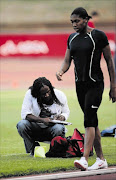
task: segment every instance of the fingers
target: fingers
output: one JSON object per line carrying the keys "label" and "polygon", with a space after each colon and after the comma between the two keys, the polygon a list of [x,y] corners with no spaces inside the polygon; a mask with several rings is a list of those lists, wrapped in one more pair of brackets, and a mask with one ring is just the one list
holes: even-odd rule
{"label": "fingers", "polygon": [[55,115],[54,118],[54,120],[60,120],[60,116],[59,115]]}
{"label": "fingers", "polygon": [[57,72],[56,75],[57,78],[60,82],[62,79],[63,72]]}
{"label": "fingers", "polygon": [[54,120],[57,120],[58,119],[58,115],[55,115],[54,118]]}
{"label": "fingers", "polygon": [[112,97],[112,101],[113,103],[116,102],[116,98],[114,97]]}
{"label": "fingers", "polygon": [[50,118],[44,118],[44,123],[46,123],[46,124],[50,122],[51,121]]}
{"label": "fingers", "polygon": [[112,103],[116,102],[116,98],[114,97],[109,96],[109,100],[112,100]]}
{"label": "fingers", "polygon": [[62,115],[58,115],[57,119],[63,121],[65,120],[65,117]]}
{"label": "fingers", "polygon": [[112,103],[116,102],[116,98],[114,96],[114,98],[109,96],[109,100],[112,100]]}
{"label": "fingers", "polygon": [[116,102],[116,88],[111,88],[113,89],[110,89],[109,95],[109,99],[112,100],[113,103]]}
{"label": "fingers", "polygon": [[113,103],[116,102],[116,97],[113,97],[109,95],[109,100],[112,100]]}

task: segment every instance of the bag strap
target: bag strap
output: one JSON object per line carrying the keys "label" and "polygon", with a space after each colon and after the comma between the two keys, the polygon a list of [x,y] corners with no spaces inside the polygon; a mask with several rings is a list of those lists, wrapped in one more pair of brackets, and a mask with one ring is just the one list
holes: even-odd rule
{"label": "bag strap", "polygon": [[[83,141],[84,144],[84,137],[83,136],[77,128],[75,128],[74,131],[75,132],[78,134],[79,134],[79,135]],[[75,139],[79,140],[78,137],[74,138],[76,137],[72,137],[74,136],[74,132],[73,135],[72,134],[71,139]]]}
{"label": "bag strap", "polygon": [[[78,143],[76,139],[71,140],[69,139],[67,140],[70,145],[72,145],[73,150],[74,151],[77,157],[79,154],[81,155],[81,152]],[[75,148],[79,150],[79,152],[76,151]],[[76,146],[75,146],[75,142],[76,142]],[[82,141],[82,140],[79,140],[79,141]],[[74,148],[74,147],[76,147]],[[78,154],[78,153],[80,153]]]}
{"label": "bag strap", "polygon": [[82,138],[82,139],[84,143],[84,139],[83,134],[81,134],[79,130],[76,128],[75,127],[76,130]]}

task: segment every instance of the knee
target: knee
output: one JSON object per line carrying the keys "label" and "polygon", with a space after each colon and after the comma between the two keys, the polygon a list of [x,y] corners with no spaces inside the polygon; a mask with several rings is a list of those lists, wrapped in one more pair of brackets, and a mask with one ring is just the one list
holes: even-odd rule
{"label": "knee", "polygon": [[21,120],[21,122],[20,120],[16,126],[19,133],[20,134],[21,134],[26,130],[26,126],[27,127],[29,122],[26,120]]}
{"label": "knee", "polygon": [[56,136],[60,136],[64,137],[65,135],[65,129],[64,125],[59,124],[55,124],[57,125],[54,125],[53,132],[54,138]]}

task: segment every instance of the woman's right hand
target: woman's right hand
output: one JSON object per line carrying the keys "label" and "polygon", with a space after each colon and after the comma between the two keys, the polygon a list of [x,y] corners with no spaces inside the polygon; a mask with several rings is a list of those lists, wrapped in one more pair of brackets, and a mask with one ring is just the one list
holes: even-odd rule
{"label": "woman's right hand", "polygon": [[62,81],[62,79],[63,71],[58,71],[56,74],[56,76],[58,80],[58,81]]}
{"label": "woman's right hand", "polygon": [[51,118],[47,117],[48,118],[43,118],[43,122],[45,125],[49,125],[51,121]]}

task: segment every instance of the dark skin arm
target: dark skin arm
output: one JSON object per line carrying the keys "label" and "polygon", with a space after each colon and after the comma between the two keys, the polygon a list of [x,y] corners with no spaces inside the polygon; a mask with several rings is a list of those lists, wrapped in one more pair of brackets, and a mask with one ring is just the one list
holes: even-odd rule
{"label": "dark skin arm", "polygon": [[62,75],[66,72],[67,72],[70,67],[72,59],[70,55],[70,50],[68,49],[67,48],[64,60],[62,64],[61,68],[56,74],[57,79],[60,81],[62,80]]}
{"label": "dark skin arm", "polygon": [[26,119],[30,122],[40,123],[44,123],[45,125],[49,125],[49,124],[51,120],[49,117],[45,118],[41,118],[40,116],[37,117],[31,114],[28,114],[26,117]]}
{"label": "dark skin arm", "polygon": [[103,50],[103,54],[106,61],[109,74],[110,80],[110,89],[109,96],[113,103],[114,102],[116,101],[116,83],[115,76],[114,63],[111,56],[111,53],[109,45],[107,45]]}
{"label": "dark skin arm", "polygon": [[[52,121],[52,119],[48,117],[44,118],[42,118],[39,116],[37,117],[31,114],[28,114],[26,117],[27,120],[31,122],[40,123],[44,123],[46,125],[51,125]],[[58,115],[54,116],[54,120],[55,119],[58,120],[56,119],[63,121],[65,121],[65,117],[62,115]]]}

